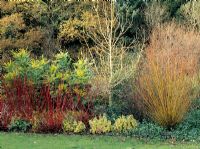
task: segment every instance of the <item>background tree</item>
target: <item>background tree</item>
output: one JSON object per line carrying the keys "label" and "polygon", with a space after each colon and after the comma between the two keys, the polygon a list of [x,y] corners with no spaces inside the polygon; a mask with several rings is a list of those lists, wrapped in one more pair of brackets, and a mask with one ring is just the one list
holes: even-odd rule
{"label": "background tree", "polygon": [[[125,37],[124,39],[124,34],[134,25],[127,17],[125,18],[120,15],[116,2],[111,1],[111,2],[96,3],[93,8],[95,15],[93,15],[94,20],[92,20],[95,26],[89,26],[85,32],[88,37],[95,43],[94,47],[90,48],[91,53],[95,53],[95,56],[91,55],[93,57],[95,68],[95,74],[96,74],[95,78],[100,78],[105,81],[107,85],[106,89],[109,100],[109,106],[111,107],[113,103],[113,93],[116,86],[117,86],[129,78],[134,75],[135,71],[141,55],[139,50],[139,54],[132,54],[129,52],[135,48],[135,41],[129,42],[127,43]],[[133,16],[136,13],[132,13]]]}
{"label": "background tree", "polygon": [[180,7],[179,12],[178,10],[177,14],[179,17],[180,23],[184,24],[190,27],[190,28],[199,30],[200,24],[200,19],[199,15],[200,11],[200,3],[199,1],[191,0],[189,1]]}
{"label": "background tree", "polygon": [[40,52],[40,49],[44,48],[43,47],[43,42],[42,42],[45,38],[45,33],[40,26],[39,22],[35,21],[33,17],[30,14],[29,10],[35,11],[40,9],[36,7],[36,3],[32,2],[10,2],[2,0],[3,1],[0,1],[0,31],[0,47],[3,51],[3,55],[2,58],[7,57],[4,55],[9,55],[9,51],[12,50],[25,47],[30,48],[30,50],[35,50],[32,52],[36,53]]}

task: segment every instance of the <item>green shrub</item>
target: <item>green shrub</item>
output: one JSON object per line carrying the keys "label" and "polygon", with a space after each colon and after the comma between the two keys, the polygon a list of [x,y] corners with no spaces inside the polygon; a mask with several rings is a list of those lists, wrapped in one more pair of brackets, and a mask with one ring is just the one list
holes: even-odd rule
{"label": "green shrub", "polygon": [[4,64],[4,66],[6,73],[4,77],[6,81],[10,81],[9,82],[17,78],[17,77],[24,78],[26,77],[27,78],[29,82],[31,82],[35,84],[41,84],[44,79],[46,71],[47,71],[49,65],[49,61],[46,58],[42,57],[40,58],[42,59],[33,59],[30,57],[30,53],[25,49],[19,49],[19,51],[17,52],[13,52],[13,61],[11,61],[7,63]]}
{"label": "green shrub", "polygon": [[200,114],[200,100],[198,99],[197,99],[193,101],[190,111],[187,114],[182,123],[180,123],[177,127],[176,126],[172,132],[171,136],[179,140],[184,140],[189,141],[193,140],[200,141],[200,118],[199,120]]}
{"label": "green shrub", "polygon": [[113,102],[112,106],[107,106],[105,109],[107,115],[109,119],[110,120],[114,123],[115,120],[122,115],[129,115],[137,111],[134,109],[133,108],[133,87],[131,83],[133,79],[127,79],[129,80],[125,81],[121,84],[117,86],[113,92],[113,99],[116,99]]}
{"label": "green shrub", "polygon": [[20,119],[14,119],[10,122],[12,123],[9,125],[9,130],[12,131],[18,131],[27,132],[29,129],[30,131],[31,125],[28,121]]}
{"label": "green shrub", "polygon": [[90,68],[89,63],[86,61],[88,60],[80,59],[75,63],[74,64],[74,68],[73,79],[73,83],[78,84],[88,84],[89,81],[92,75],[92,74],[89,68]]}
{"label": "green shrub", "polygon": [[57,54],[56,54],[54,58],[51,62],[51,65],[49,66],[47,71],[46,72],[44,82],[54,84],[58,86],[58,85],[60,82],[60,81],[66,84],[67,81],[67,84],[70,80],[72,76],[70,75],[72,75],[71,70],[72,72],[71,67],[71,58],[70,58],[68,53],[67,52],[63,53],[65,52],[61,52]]}
{"label": "green shrub", "polygon": [[95,118],[89,121],[90,128],[90,132],[93,134],[100,134],[107,133],[111,131],[112,127],[111,121],[107,119],[106,115],[104,114],[103,116],[99,116],[99,118],[95,117]]}
{"label": "green shrub", "polygon": [[115,119],[117,119],[121,114],[122,116],[122,109],[121,108],[122,104],[120,104],[115,101],[112,106],[109,106],[105,108],[106,113],[109,120],[111,120],[112,123],[114,123]]}
{"label": "green shrub", "polygon": [[49,83],[58,87],[61,82],[62,82],[65,87],[69,84],[88,84],[90,79],[92,75],[89,64],[86,59],[80,59],[75,63],[71,63],[71,59],[68,53],[66,52],[60,52],[56,54],[53,60],[47,60],[46,58],[42,57],[39,59],[35,59],[30,57],[30,52],[29,52],[25,49],[19,49],[19,51],[17,52],[13,52],[13,61],[8,62],[4,64],[4,66],[6,73],[4,77],[7,82],[9,82],[19,77],[23,78],[27,77],[28,81],[38,85],[38,84],[42,84]]}
{"label": "green shrub", "polygon": [[137,122],[134,118],[133,115],[128,115],[130,116],[122,116],[117,119],[116,120],[113,126],[114,131],[121,133],[122,132],[127,132],[136,128],[137,126]]}
{"label": "green shrub", "polygon": [[138,127],[129,133],[128,134],[128,135],[135,136],[140,138],[157,139],[163,140],[164,139],[173,139],[181,141],[200,141],[200,118],[199,120],[200,114],[200,109],[192,109],[187,115],[184,120],[184,121],[172,129],[168,130],[165,128],[158,125],[154,123],[145,121],[139,124]]}
{"label": "green shrub", "polygon": [[179,124],[175,129],[172,135],[176,138],[180,140],[196,140],[200,141],[200,109],[192,109],[187,115],[182,123]]}
{"label": "green shrub", "polygon": [[14,60],[6,63],[4,65],[5,71],[7,72],[4,77],[6,81],[10,81],[20,76],[21,77],[27,76],[28,71],[28,67],[29,68],[31,64],[30,53],[25,49],[21,49],[17,52],[13,52],[13,56]]}
{"label": "green shrub", "polygon": [[140,138],[158,139],[163,139],[165,131],[166,130],[162,127],[158,125],[151,122],[143,121],[145,122],[140,123],[136,129],[132,131],[132,135],[133,135]]}
{"label": "green shrub", "polygon": [[58,68],[60,71],[64,71],[64,72],[70,69],[71,63],[71,59],[68,53],[67,52],[63,53],[65,52],[61,52],[55,55],[55,57],[54,64],[58,66]]}

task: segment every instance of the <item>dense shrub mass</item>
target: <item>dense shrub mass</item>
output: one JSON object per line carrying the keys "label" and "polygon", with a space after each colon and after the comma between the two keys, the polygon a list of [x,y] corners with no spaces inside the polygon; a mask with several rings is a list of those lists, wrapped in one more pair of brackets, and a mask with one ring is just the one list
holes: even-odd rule
{"label": "dense shrub mass", "polygon": [[135,136],[140,138],[153,139],[165,140],[166,139],[171,139],[179,141],[183,140],[184,141],[199,141],[200,137],[199,139],[199,109],[194,109],[190,111],[185,118],[182,123],[171,129],[170,130],[162,127],[154,123],[147,121],[145,121],[139,124],[139,126],[134,130],[133,131],[128,133],[128,135]]}
{"label": "dense shrub mass", "polygon": [[70,1],[56,0],[25,1],[0,0],[0,131],[17,131],[43,133],[92,134],[125,135],[149,139],[167,139],[187,141],[195,140],[200,142],[200,124],[199,120],[200,112],[200,106],[198,98],[200,97],[200,75],[199,71],[200,53],[199,11],[200,7],[199,1],[175,0],[150,0],[146,1],[142,0],[92,1]]}
{"label": "dense shrub mass", "polygon": [[95,117],[95,118],[89,121],[90,127],[91,128],[90,131],[92,134],[96,134],[109,133],[111,131],[112,127],[111,121],[107,119],[106,115],[102,115],[104,116],[99,116],[99,118]]}
{"label": "dense shrub mass", "polygon": [[138,127],[130,133],[131,135],[141,138],[156,139],[164,139],[166,137],[165,134],[166,129],[154,123],[146,121],[145,119],[142,123],[140,123]]}
{"label": "dense shrub mass", "polygon": [[84,123],[80,121],[77,122],[77,121],[64,120],[63,125],[63,130],[66,132],[70,132],[79,133],[84,131],[85,129],[86,128]]}
{"label": "dense shrub mass", "polygon": [[195,86],[194,80],[196,80],[196,76],[198,73],[199,61],[199,46],[197,41],[199,40],[199,34],[193,31],[188,31],[184,28],[173,23],[165,24],[153,30],[151,38],[149,45],[146,50],[146,56],[144,59],[141,70],[141,74],[138,78],[138,91],[142,99],[144,106],[145,111],[149,117],[161,125],[166,127],[170,127],[177,124],[177,123],[181,122],[189,108],[192,101],[196,95],[194,86]]}
{"label": "dense shrub mass", "polygon": [[42,131],[58,131],[62,130],[62,124],[64,117],[65,113],[69,110],[74,110],[83,111],[87,116],[82,115],[85,119],[82,120],[87,123],[93,107],[92,101],[92,97],[88,95],[90,88],[89,82],[88,81],[91,76],[91,73],[89,69],[89,66],[85,60],[80,59],[78,62],[71,65],[70,59],[67,53],[62,52],[56,55],[55,60],[51,62],[46,60],[43,56],[41,60],[31,59],[29,54],[26,50],[22,49],[18,52],[14,52],[13,55],[14,60],[7,63],[5,65],[6,74],[4,76],[4,81],[3,86],[5,93],[5,98],[1,106],[2,109],[1,116],[2,119],[1,126],[6,128],[13,116],[18,116],[16,117],[27,119],[28,121],[32,120],[34,124],[34,129]]}
{"label": "dense shrub mass", "polygon": [[28,122],[24,120],[20,119],[16,120],[18,119],[13,119],[9,127],[9,130],[12,131],[19,131],[26,132],[31,128],[31,124]]}
{"label": "dense shrub mass", "polygon": [[122,132],[127,132],[134,129],[136,126],[137,128],[137,122],[132,115],[128,115],[130,116],[122,116],[117,119],[116,120],[113,127],[114,131],[121,133]]}

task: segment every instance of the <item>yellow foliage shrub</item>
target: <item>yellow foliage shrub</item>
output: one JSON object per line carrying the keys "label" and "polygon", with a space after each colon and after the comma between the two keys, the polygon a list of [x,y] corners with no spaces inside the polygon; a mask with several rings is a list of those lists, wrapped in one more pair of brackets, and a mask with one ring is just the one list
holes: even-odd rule
{"label": "yellow foliage shrub", "polygon": [[74,128],[74,127],[73,123],[74,125],[73,121],[65,120],[64,119],[63,126],[63,131],[66,132],[73,132]]}
{"label": "yellow foliage shrub", "polygon": [[101,116],[99,118],[95,117],[95,118],[89,121],[90,128],[90,132],[93,134],[100,134],[107,133],[111,131],[112,127],[111,121],[107,119],[105,115]]}
{"label": "yellow foliage shrub", "polygon": [[80,133],[85,131],[86,127],[84,123],[80,120],[78,120],[78,118],[81,113],[79,112],[73,111],[69,111],[65,116],[65,120],[63,122],[63,130],[64,132],[68,132],[69,134],[69,132]]}
{"label": "yellow foliage shrub", "polygon": [[74,124],[75,128],[74,129],[74,133],[78,133],[83,132],[86,128],[84,123],[80,121],[76,122],[75,120]]}
{"label": "yellow foliage shrub", "polygon": [[76,19],[71,19],[67,21],[64,21],[60,26],[59,31],[60,29],[59,38],[61,39],[65,39],[66,42],[68,42],[78,39],[80,40],[82,36],[79,30],[79,28],[82,28],[81,21],[75,18]]}
{"label": "yellow foliage shrub", "polygon": [[72,121],[68,119],[66,120],[64,120],[63,125],[63,129],[65,132],[69,132],[80,133],[84,131],[85,131],[86,127],[84,123],[81,121],[76,121],[74,120]]}
{"label": "yellow foliage shrub", "polygon": [[[107,29],[107,25],[106,20],[104,15],[102,15],[101,9],[96,12],[96,10],[94,10],[94,5],[91,3],[84,2],[84,3],[79,2],[80,4],[76,6],[76,15],[64,21],[60,24],[59,30],[59,34],[58,36],[59,40],[64,41],[67,43],[72,42],[78,40],[82,42],[85,42],[89,40],[88,32],[93,32],[97,35],[100,36],[98,33],[101,31],[106,31]],[[102,27],[97,27],[99,24],[100,22],[101,26]],[[84,8],[85,7],[83,6],[87,7],[88,8]],[[80,7],[84,7],[82,8],[78,8]]]}
{"label": "yellow foliage shrub", "polygon": [[137,122],[135,118],[134,119],[133,115],[128,115],[130,116],[122,116],[117,119],[116,120],[113,126],[114,131],[119,132],[126,132],[133,129],[137,127]]}
{"label": "yellow foliage shrub", "polygon": [[14,10],[12,9],[16,7],[16,2],[11,1],[13,2],[4,1],[6,0],[1,0],[0,3],[0,8],[2,12],[8,12],[12,10]]}
{"label": "yellow foliage shrub", "polygon": [[11,16],[6,16],[1,19],[0,20],[0,33],[1,35],[6,33],[8,29],[8,27],[11,27],[12,25],[12,29],[15,30],[16,33],[18,30],[21,30],[25,28],[25,22],[24,22],[22,14],[18,13],[14,13],[14,14],[9,15]]}

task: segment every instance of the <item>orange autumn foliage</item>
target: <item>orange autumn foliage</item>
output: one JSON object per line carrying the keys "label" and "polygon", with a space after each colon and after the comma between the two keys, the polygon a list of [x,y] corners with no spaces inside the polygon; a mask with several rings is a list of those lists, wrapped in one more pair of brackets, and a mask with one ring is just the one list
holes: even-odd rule
{"label": "orange autumn foliage", "polygon": [[149,46],[146,50],[146,54],[144,60],[142,72],[138,80],[139,83],[138,92],[141,97],[144,106],[145,112],[151,119],[163,126],[168,127],[172,127],[181,122],[186,113],[189,109],[192,97],[192,79],[197,72],[200,48],[200,44],[197,42],[200,38],[200,36],[191,31],[187,31],[174,24],[170,24],[154,30],[151,37],[151,41]]}

